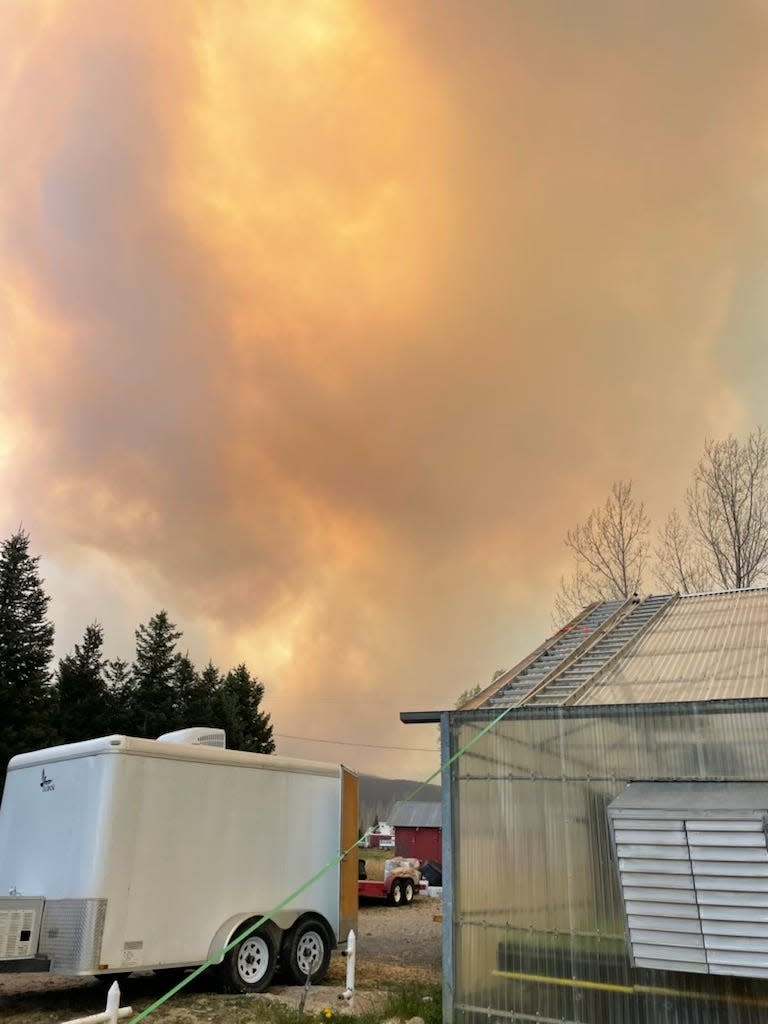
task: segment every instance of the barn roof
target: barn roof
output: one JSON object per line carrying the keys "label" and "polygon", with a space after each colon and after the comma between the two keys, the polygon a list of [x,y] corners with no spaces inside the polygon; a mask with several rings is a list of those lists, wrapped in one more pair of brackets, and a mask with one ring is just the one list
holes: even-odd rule
{"label": "barn roof", "polygon": [[526,706],[600,705],[711,700],[768,696],[768,587],[690,595],[658,595],[592,604],[523,660],[494,681],[490,687],[462,706],[461,710]]}
{"label": "barn roof", "polygon": [[395,804],[390,817],[393,827],[422,827],[442,828],[442,808],[439,802],[412,802],[403,801]]}

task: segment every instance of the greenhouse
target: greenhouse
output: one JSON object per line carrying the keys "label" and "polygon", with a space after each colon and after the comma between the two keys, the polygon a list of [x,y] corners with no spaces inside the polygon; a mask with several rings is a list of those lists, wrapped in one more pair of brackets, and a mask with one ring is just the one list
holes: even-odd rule
{"label": "greenhouse", "polygon": [[593,605],[458,712],[403,713],[404,722],[440,719],[444,762],[455,759],[443,772],[444,880],[444,1004],[446,1021],[669,1022],[707,1024],[763,1021],[768,1009],[768,589],[639,600]]}

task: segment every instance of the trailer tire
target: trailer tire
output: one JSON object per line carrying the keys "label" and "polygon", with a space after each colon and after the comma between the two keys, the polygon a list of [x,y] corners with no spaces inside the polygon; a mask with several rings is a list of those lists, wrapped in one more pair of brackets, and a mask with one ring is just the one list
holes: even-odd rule
{"label": "trailer tire", "polygon": [[392,884],[390,891],[389,902],[394,906],[401,906],[403,902],[403,890],[399,879],[395,879]]}
{"label": "trailer tire", "polygon": [[[333,942],[323,921],[315,917],[300,919],[287,933],[281,950],[281,963],[284,971],[296,985],[305,985],[309,973],[312,983],[323,980],[328,970]],[[318,966],[314,970],[310,970],[316,962]]]}
{"label": "trailer tire", "polygon": [[405,879],[402,884],[403,898],[403,905],[409,905],[413,902],[415,890],[413,881],[409,879]]}
{"label": "trailer tire", "polygon": [[275,971],[277,959],[277,944],[272,930],[268,926],[259,928],[242,939],[226,953],[219,969],[222,986],[226,993],[260,993],[269,986]]}

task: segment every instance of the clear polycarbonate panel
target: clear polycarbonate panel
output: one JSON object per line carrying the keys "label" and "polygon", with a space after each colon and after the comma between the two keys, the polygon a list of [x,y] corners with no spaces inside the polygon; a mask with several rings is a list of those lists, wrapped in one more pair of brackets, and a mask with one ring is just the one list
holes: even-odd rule
{"label": "clear polycarbonate panel", "polygon": [[[768,978],[760,974],[764,953],[755,950],[754,978],[728,975],[729,952],[722,952],[716,975],[680,942],[656,943],[645,966],[631,966],[626,935],[627,921],[606,808],[633,781],[768,781],[768,700],[699,704],[523,709],[511,712],[458,759],[450,768],[450,859],[453,865],[446,1018],[457,1022],[515,1020],[626,1024],[753,1024],[768,1019]],[[449,718],[449,744],[453,754],[472,740],[495,716],[487,710],[453,713]],[[643,902],[629,910],[644,917],[632,925],[653,931],[653,916],[666,913],[663,872],[658,889],[637,891]],[[686,905],[675,896],[682,922]]]}
{"label": "clear polycarbonate panel", "polygon": [[768,652],[764,640],[768,619],[768,588],[725,593],[683,596],[673,603],[642,639],[612,664],[580,702],[607,705],[627,703],[757,697],[765,693],[765,680],[768,673]]}

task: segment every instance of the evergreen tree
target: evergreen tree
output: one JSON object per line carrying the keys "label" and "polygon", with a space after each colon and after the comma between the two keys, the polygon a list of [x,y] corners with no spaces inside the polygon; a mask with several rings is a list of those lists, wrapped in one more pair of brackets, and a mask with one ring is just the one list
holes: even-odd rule
{"label": "evergreen tree", "polygon": [[210,661],[201,674],[195,674],[195,681],[187,689],[180,701],[182,705],[182,723],[185,727],[210,725],[216,727],[220,716],[219,690],[222,684],[222,677],[218,668]]}
{"label": "evergreen tree", "polygon": [[174,699],[174,724],[168,726],[168,731],[194,725],[206,724],[205,720],[194,721],[199,700],[200,677],[188,654],[179,657],[177,664],[173,681]]}
{"label": "evergreen tree", "polygon": [[136,632],[136,655],[132,669],[131,699],[129,703],[130,717],[135,727],[135,735],[153,738],[175,727],[175,683],[180,657],[176,650],[176,644],[182,634],[170,620],[166,611],[162,610],[151,618],[148,624],[142,624]]}
{"label": "evergreen tree", "polygon": [[136,730],[133,725],[133,710],[135,703],[133,692],[133,680],[130,667],[127,661],[119,657],[105,663],[104,670],[104,675],[108,691],[108,703],[110,714],[107,732],[126,735],[135,734]]}
{"label": "evergreen tree", "polygon": [[39,559],[29,555],[29,537],[22,529],[1,544],[0,553],[0,785],[4,780],[7,762],[14,754],[44,746],[55,740],[51,714],[53,702],[49,668],[52,656],[54,627],[47,617],[49,598],[44,591],[38,568]]}
{"label": "evergreen tree", "polygon": [[60,660],[56,676],[56,691],[58,699],[58,711],[57,718],[59,735],[62,742],[74,742],[107,734],[110,730],[111,712],[110,695],[105,678],[105,662],[103,658],[103,630],[100,624],[94,623],[86,628],[82,645],[75,645],[74,653]]}
{"label": "evergreen tree", "polygon": [[245,665],[241,664],[235,669],[229,672],[218,691],[219,716],[215,724],[219,727],[225,729],[227,734],[227,744],[230,748],[262,753],[273,753],[275,749],[272,726],[269,714],[260,710],[259,706],[264,694],[264,685],[251,675]]}

